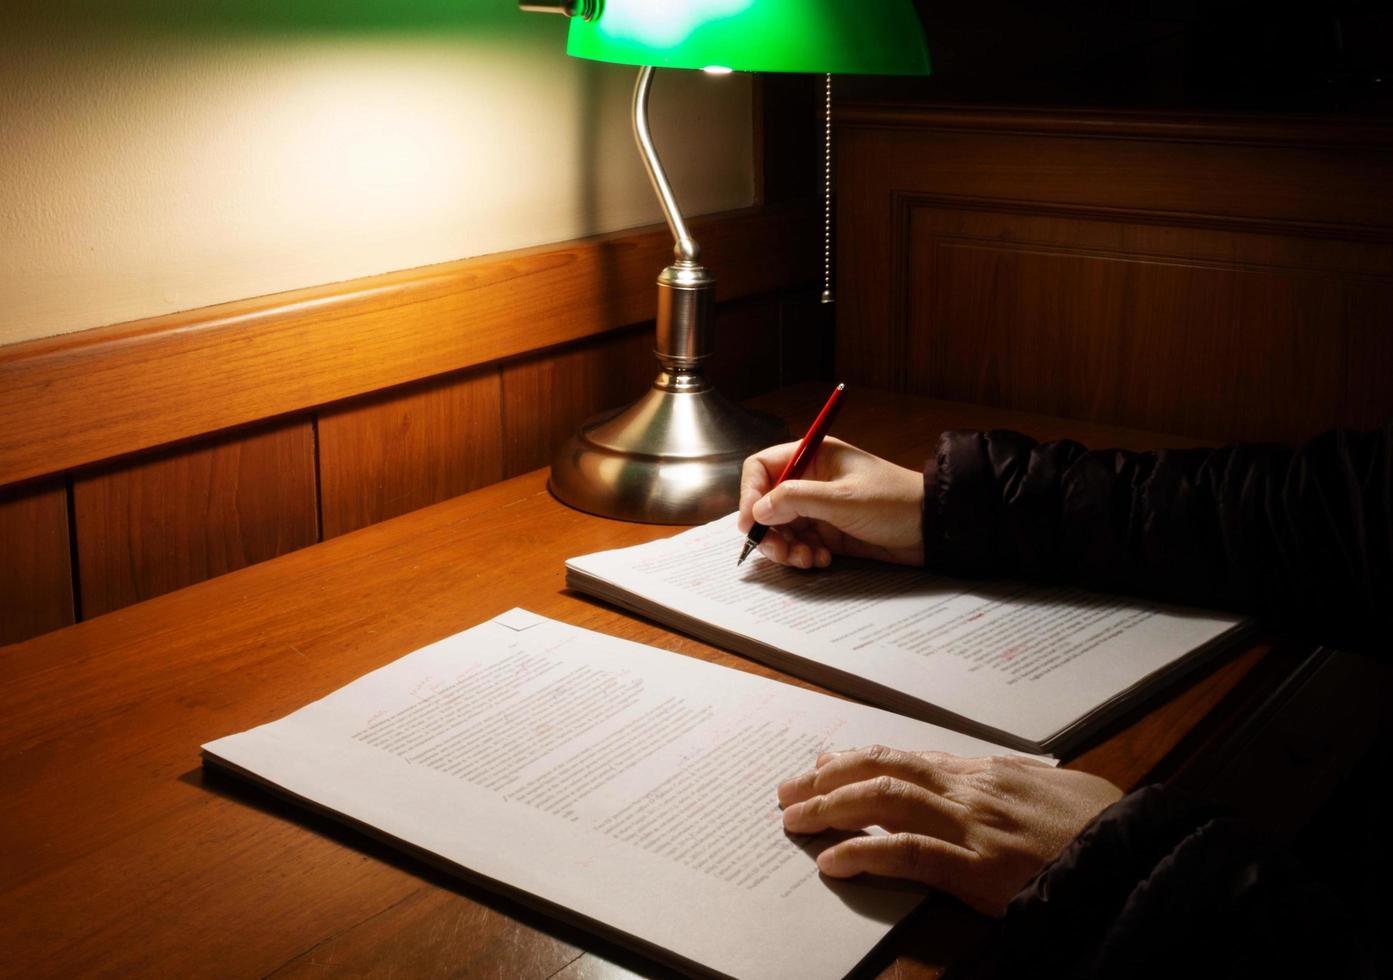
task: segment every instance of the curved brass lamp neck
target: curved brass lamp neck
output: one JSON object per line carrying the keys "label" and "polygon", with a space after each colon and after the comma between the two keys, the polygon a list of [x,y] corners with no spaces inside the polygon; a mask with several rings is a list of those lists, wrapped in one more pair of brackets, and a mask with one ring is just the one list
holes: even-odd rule
{"label": "curved brass lamp neck", "polygon": [[634,135],[653,187],[661,203],[666,221],[675,239],[674,253],[678,264],[698,264],[700,257],[700,247],[690,234],[654,145],[649,124],[649,96],[655,69],[651,66],[642,66],[639,72],[632,99]]}

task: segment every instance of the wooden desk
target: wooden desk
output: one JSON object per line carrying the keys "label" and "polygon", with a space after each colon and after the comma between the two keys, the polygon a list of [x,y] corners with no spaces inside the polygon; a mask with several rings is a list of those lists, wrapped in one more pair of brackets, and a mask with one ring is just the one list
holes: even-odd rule
{"label": "wooden desk", "polygon": [[[199,767],[199,744],[273,720],[387,662],[518,605],[554,618],[766,676],[782,675],[564,591],[563,559],[573,555],[650,540],[672,529],[612,522],[571,511],[552,500],[541,470],[0,651],[5,710],[0,720],[0,951],[0,972],[16,976],[104,974],[268,976],[335,975],[594,977],[655,970],[653,964],[472,887],[457,883],[364,838]],[[1282,657],[1259,645],[1227,660],[1070,762],[1130,787],[1161,766],[1181,764],[1246,703],[1250,686]],[[1013,426],[1039,435],[1142,447],[1183,441],[996,410],[856,390],[848,400],[837,434],[886,455],[917,466],[943,428]],[[930,906],[881,956],[877,969],[914,976],[935,976],[983,926],[971,913],[944,901]],[[822,385],[787,390],[757,403],[786,416],[796,431],[805,426],[826,393]]]}

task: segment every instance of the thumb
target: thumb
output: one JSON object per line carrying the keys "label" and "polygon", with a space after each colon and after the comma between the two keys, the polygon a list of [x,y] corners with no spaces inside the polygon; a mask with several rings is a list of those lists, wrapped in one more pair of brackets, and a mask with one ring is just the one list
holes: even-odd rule
{"label": "thumb", "polygon": [[834,483],[812,480],[790,480],[781,484],[755,502],[752,513],[756,521],[769,526],[787,524],[800,517],[823,521],[840,528],[855,507],[842,490]]}

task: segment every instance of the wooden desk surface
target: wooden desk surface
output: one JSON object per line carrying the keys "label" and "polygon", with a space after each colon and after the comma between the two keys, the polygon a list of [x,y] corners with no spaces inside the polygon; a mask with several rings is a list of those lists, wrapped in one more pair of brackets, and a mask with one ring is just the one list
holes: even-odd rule
{"label": "wooden desk surface", "polygon": [[[783,675],[565,591],[563,560],[573,555],[650,540],[673,529],[613,522],[568,510],[549,497],[541,470],[0,651],[5,710],[0,719],[0,973],[16,976],[126,975],[599,977],[657,970],[652,963],[502,899],[456,882],[363,837],[200,768],[200,743],[273,720],[408,652],[520,605],[550,617],[762,675]],[[1012,426],[1037,435],[1140,448],[1186,442],[1087,424],[867,391],[853,391],[838,426],[839,436],[916,467],[944,428]],[[1236,710],[1241,682],[1274,659],[1265,645],[1232,656],[1069,763],[1130,787]],[[959,906],[934,902],[880,954],[871,973],[933,977],[983,930],[983,922]],[[825,397],[825,385],[793,388],[757,401],[801,431]]]}

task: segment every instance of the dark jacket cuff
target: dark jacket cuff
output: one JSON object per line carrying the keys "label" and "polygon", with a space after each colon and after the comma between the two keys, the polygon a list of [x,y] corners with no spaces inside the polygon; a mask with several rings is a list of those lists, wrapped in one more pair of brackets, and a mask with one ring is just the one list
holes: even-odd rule
{"label": "dark jacket cuff", "polygon": [[1248,826],[1218,807],[1159,785],[1132,793],[1099,815],[1066,849],[1013,899],[1003,920],[996,973],[1007,976],[1103,977],[1349,975],[1352,942],[1338,901]]}

